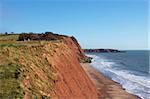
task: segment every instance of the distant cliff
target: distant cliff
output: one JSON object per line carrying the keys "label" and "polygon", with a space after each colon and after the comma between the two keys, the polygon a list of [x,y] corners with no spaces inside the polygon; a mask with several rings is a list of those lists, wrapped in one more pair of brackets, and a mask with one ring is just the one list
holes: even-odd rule
{"label": "distant cliff", "polygon": [[123,52],[125,51],[121,51],[116,49],[83,49],[84,52],[90,52],[103,53],[112,53]]}
{"label": "distant cliff", "polygon": [[[31,35],[25,34],[23,34],[19,36],[19,37],[21,41],[0,41],[0,63],[1,69],[0,67],[1,87],[0,98],[7,98],[5,99],[11,98],[9,99],[17,98],[32,99],[36,98],[41,99],[51,99],[49,98],[56,99],[97,99],[98,97],[96,88],[83,69],[80,64],[80,61],[87,60],[87,58],[84,54],[83,51],[75,38],[67,36],[59,35],[54,34],[53,37],[49,35],[51,35],[51,34],[45,34],[52,38],[49,39],[45,36],[45,39],[40,40],[39,35],[40,34],[33,34],[32,33],[32,37],[36,38],[36,36],[39,38],[38,40],[32,38],[31,39]],[[25,38],[28,37],[24,35],[28,35],[29,38]]]}

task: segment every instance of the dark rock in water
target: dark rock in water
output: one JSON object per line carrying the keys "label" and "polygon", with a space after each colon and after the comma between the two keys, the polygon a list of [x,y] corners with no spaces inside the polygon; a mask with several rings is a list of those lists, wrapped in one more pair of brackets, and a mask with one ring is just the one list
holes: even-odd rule
{"label": "dark rock in water", "polygon": [[86,57],[83,59],[79,61],[82,63],[91,63],[93,58],[91,57]]}
{"label": "dark rock in water", "polygon": [[115,49],[84,49],[84,52],[90,52],[103,53],[109,53],[110,52],[111,53],[124,52],[126,51],[122,51]]}

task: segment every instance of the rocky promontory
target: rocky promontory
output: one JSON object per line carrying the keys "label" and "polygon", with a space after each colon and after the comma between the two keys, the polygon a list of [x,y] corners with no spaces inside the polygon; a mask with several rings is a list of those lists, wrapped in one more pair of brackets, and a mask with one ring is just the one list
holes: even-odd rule
{"label": "rocky promontory", "polygon": [[125,51],[121,51],[116,49],[83,49],[84,52],[90,52],[103,53],[112,53],[123,52]]}

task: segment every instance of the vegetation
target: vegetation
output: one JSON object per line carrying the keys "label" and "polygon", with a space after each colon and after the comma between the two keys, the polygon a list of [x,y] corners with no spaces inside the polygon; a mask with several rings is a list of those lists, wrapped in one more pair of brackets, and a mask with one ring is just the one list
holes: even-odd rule
{"label": "vegetation", "polygon": [[[50,97],[42,94],[46,94],[50,93],[53,87],[53,82],[55,79],[54,74],[53,76],[54,70],[52,64],[50,64],[44,54],[48,55],[53,53],[55,48],[57,48],[57,42],[37,41],[30,41],[26,42],[22,41],[0,41],[0,90],[0,99],[22,99],[26,93],[28,96],[35,99],[37,98],[41,98],[46,99],[46,97]],[[48,50],[43,46],[47,45],[48,46]]]}
{"label": "vegetation", "polygon": [[18,62],[18,58],[16,57],[12,57],[12,55],[10,55],[9,51],[11,47],[15,47],[16,45],[15,46],[12,44],[1,44],[0,47],[0,60],[1,58],[0,63],[0,89],[1,87],[0,94],[0,98],[3,99],[8,99],[19,98],[23,98],[23,90],[20,86],[21,78],[20,72],[21,72],[20,70],[21,66]]}
{"label": "vegetation", "polygon": [[19,34],[0,34],[0,41],[4,41],[9,40],[14,41],[18,40],[19,36]]}

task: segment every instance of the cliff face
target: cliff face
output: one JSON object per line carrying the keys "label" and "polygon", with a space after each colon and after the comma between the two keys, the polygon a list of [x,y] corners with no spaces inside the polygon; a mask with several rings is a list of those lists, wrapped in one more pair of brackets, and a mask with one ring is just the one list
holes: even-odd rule
{"label": "cliff face", "polygon": [[75,52],[75,54],[80,62],[86,58],[86,56],[84,54],[83,49],[82,51],[81,47],[78,42],[74,37],[63,37],[63,41],[66,45],[67,43],[67,46],[71,49],[74,54]]}
{"label": "cliff face", "polygon": [[60,99],[96,99],[97,97],[97,92],[95,87],[88,77],[85,73],[85,72],[80,65],[75,52],[68,47],[67,45],[61,44],[58,46],[60,47],[55,50],[56,52],[52,55],[54,56],[44,55],[46,56],[48,61],[52,64],[57,72],[56,74],[57,78],[54,82],[55,82],[54,87],[53,94],[52,96],[56,98],[56,97]]}
{"label": "cliff face", "polygon": [[[25,99],[36,98],[43,98],[48,99],[46,98],[63,99],[97,99],[97,92],[96,88],[80,65],[79,60],[85,57],[82,50],[80,46],[74,37],[70,37],[62,36],[60,41],[26,41],[28,42],[18,41],[0,42],[0,58],[4,60],[0,60],[1,71],[5,71],[1,73],[5,80],[0,80],[2,88],[2,90],[6,90],[1,92],[0,93],[0,97],[9,98],[19,97],[20,98],[24,97]],[[6,89],[7,84],[9,84],[9,86],[13,86],[14,88],[9,89],[11,88]],[[16,95],[13,94],[15,91]],[[14,67],[13,70],[12,69],[11,71],[12,67]]]}
{"label": "cliff face", "polygon": [[57,73],[57,79],[55,82],[55,87],[53,93],[54,97],[56,97],[61,99],[65,98],[64,99],[68,98],[69,99],[96,99],[97,97],[97,92],[95,87],[88,77],[85,72],[82,68],[79,62],[82,60],[84,60],[86,57],[83,52],[83,51],[80,46],[77,40],[73,37],[69,37],[63,36],[63,38],[62,39],[65,44],[59,45],[60,48],[56,50],[56,53],[52,56],[54,57],[49,57],[47,56],[48,61],[53,60],[53,64],[58,72]]}

